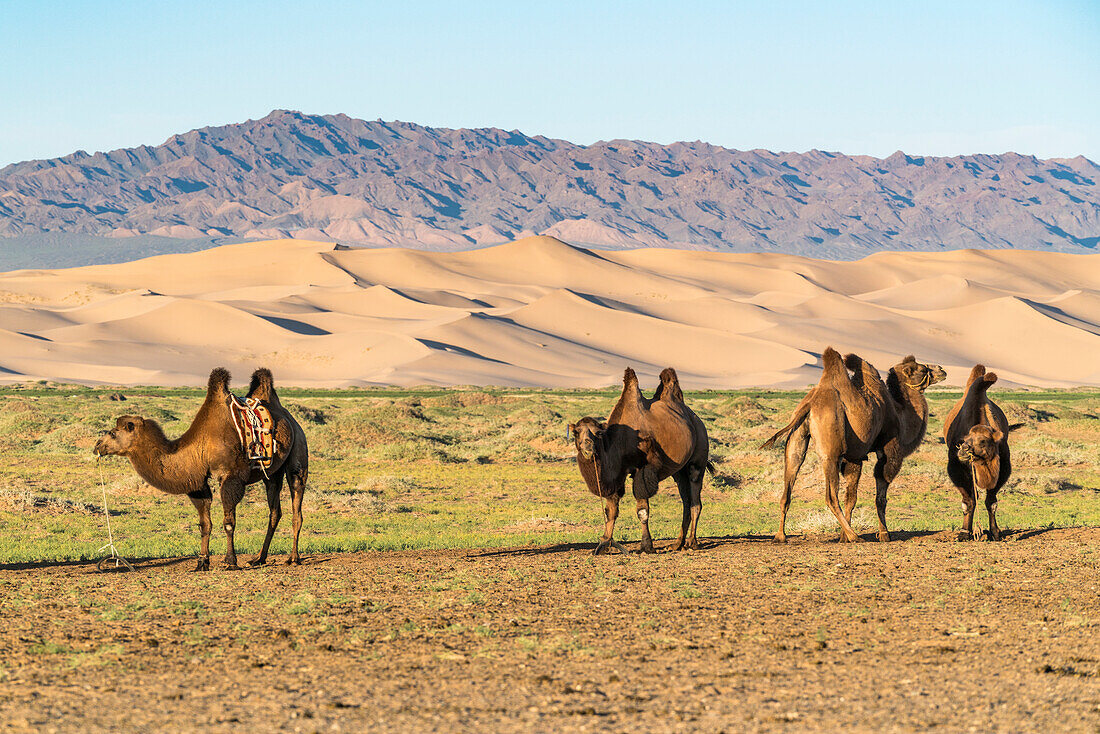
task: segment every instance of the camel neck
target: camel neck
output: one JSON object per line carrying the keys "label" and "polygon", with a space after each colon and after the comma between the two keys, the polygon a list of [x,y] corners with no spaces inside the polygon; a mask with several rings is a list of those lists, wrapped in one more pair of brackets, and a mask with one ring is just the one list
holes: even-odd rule
{"label": "camel neck", "polygon": [[184,494],[200,490],[205,485],[206,473],[201,470],[202,463],[195,461],[196,448],[192,442],[180,439],[174,440],[167,439],[156,424],[148,426],[134,448],[129,452],[128,457],[137,472],[146,482],[160,490],[172,494]]}
{"label": "camel neck", "polygon": [[903,447],[907,453],[912,452],[922,441],[926,431],[928,414],[928,404],[923,392],[914,387],[904,386],[900,391],[902,402],[900,406],[902,435],[901,435]]}

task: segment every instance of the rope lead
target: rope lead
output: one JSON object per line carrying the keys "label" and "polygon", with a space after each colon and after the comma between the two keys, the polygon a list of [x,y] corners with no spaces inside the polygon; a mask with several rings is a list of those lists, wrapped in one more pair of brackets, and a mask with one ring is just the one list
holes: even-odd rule
{"label": "rope lead", "polygon": [[[99,554],[109,549],[110,555],[100,560],[97,564],[98,571],[116,570],[123,566],[129,571],[135,570],[131,563],[119,554],[113,540],[113,534],[107,502],[106,486],[101,463],[102,457],[98,457],[96,462],[100,480],[103,499],[104,512],[108,531],[108,543],[98,549]],[[114,567],[108,570],[108,563],[114,561]]]}

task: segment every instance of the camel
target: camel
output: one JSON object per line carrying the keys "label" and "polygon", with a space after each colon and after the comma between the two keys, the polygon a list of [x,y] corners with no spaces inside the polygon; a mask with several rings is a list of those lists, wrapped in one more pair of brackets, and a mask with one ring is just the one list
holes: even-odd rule
{"label": "camel", "polygon": [[966,537],[977,540],[982,538],[981,529],[974,533],[973,522],[978,490],[984,490],[989,523],[989,539],[996,541],[1001,539],[1001,532],[996,520],[997,493],[1010,477],[1011,465],[1008,436],[1011,431],[1020,428],[1023,424],[1010,425],[1003,411],[988,398],[987,391],[997,380],[997,375],[979,364],[973,368],[967,382],[964,395],[953,407],[945,421],[944,436],[948,457],[947,467],[949,478],[962,494]]}
{"label": "camel", "polygon": [[632,489],[642,530],[639,552],[655,553],[649,529],[649,500],[656,494],[659,482],[671,476],[676,481],[683,507],[682,525],[674,550],[698,549],[696,534],[701,508],[701,493],[704,471],[715,472],[709,460],[709,441],[705,425],[685,403],[675,370],[670,367],[662,371],[659,385],[652,399],[646,399],[639,388],[637,376],[631,367],[625,370],[622,395],[605,423],[588,416],[568,426],[577,450],[578,467],[590,491],[604,500],[605,531],[592,554],[597,555],[613,546],[623,554],[627,551],[612,538],[627,475],[633,479]]}
{"label": "camel", "polygon": [[[824,474],[827,504],[841,526],[841,542],[857,542],[861,540],[850,526],[863,464],[871,452],[875,452],[876,507],[880,527],[875,537],[882,543],[890,540],[886,519],[887,490],[900,469],[904,459],[920,445],[927,427],[928,409],[924,394],[927,387],[945,379],[947,375],[940,366],[921,364],[910,354],[891,369],[884,384],[875,366],[851,353],[842,360],[839,353],[829,346],[822,355],[824,369],[818,384],[800,402],[790,423],[765,442],[764,449],[786,436],[784,489],[780,504],[780,527],[775,536],[776,542],[786,542],[785,523],[794,485],[812,436]],[[839,502],[839,478],[842,473],[846,482],[845,506],[842,514]]]}
{"label": "camel", "polygon": [[195,571],[205,571],[210,569],[209,548],[211,521],[212,487],[218,487],[224,513],[224,528],[227,538],[225,568],[238,570],[234,541],[237,506],[248,484],[264,481],[269,509],[269,522],[261,553],[248,564],[256,567],[266,563],[270,544],[281,517],[280,493],[285,476],[289,486],[293,513],[293,543],[287,564],[301,564],[298,545],[302,522],[302,501],[308,474],[308,450],[305,436],[300,426],[282,406],[275,390],[271,371],[260,368],[252,376],[248,397],[259,399],[270,411],[273,421],[274,450],[270,466],[265,469],[249,461],[228,410],[230,373],[221,367],[210,373],[205,400],[187,431],[177,439],[168,439],[156,421],[133,415],[118,417],[114,428],[104,433],[93,448],[96,456],[115,455],[127,457],[140,476],[151,485],[171,495],[188,495],[199,515],[201,550]]}

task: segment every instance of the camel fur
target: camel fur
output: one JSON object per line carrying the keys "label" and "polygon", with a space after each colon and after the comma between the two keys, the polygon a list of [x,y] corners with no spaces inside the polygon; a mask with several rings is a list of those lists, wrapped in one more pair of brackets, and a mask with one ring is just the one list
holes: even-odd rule
{"label": "camel fur", "polygon": [[280,403],[270,370],[260,368],[253,374],[248,396],[257,398],[270,410],[274,423],[274,456],[266,474],[248,460],[232,421],[228,407],[230,374],[224,368],[216,368],[210,373],[206,397],[188,430],[179,438],[169,439],[156,421],[131,414],[119,417],[114,428],[104,433],[94,447],[94,454],[126,456],[144,481],[168,494],[188,496],[199,514],[201,545],[197,571],[209,569],[210,510],[213,499],[212,488],[216,488],[222,503],[227,544],[225,564],[228,569],[238,569],[234,541],[237,507],[247,485],[261,481],[265,484],[269,513],[269,522],[261,553],[248,565],[263,565],[266,561],[270,544],[281,517],[280,491],[285,477],[289,486],[293,513],[293,542],[288,563],[299,564],[298,542],[302,524],[302,501],[308,475],[308,449],[304,433],[299,425]]}
{"label": "camel fur", "polygon": [[655,553],[649,529],[649,501],[656,493],[659,482],[671,476],[676,481],[683,507],[682,525],[674,550],[698,548],[696,534],[701,508],[701,489],[705,471],[715,472],[709,460],[709,441],[705,425],[685,403],[675,370],[667,367],[660,375],[661,383],[650,400],[641,393],[635,372],[628,367],[624,374],[624,386],[619,399],[606,422],[588,416],[569,426],[577,453],[578,468],[590,491],[604,500],[605,531],[594,552],[598,554],[613,546],[625,552],[612,537],[627,477],[631,478],[637,513],[642,529],[640,552]]}
{"label": "camel fur", "polygon": [[[822,354],[823,372],[818,384],[799,403],[790,422],[762,445],[766,449],[785,436],[784,488],[780,504],[780,527],[774,539],[786,543],[785,523],[794,486],[812,437],[824,473],[826,502],[841,527],[841,541],[856,542],[861,540],[851,527],[851,518],[856,503],[863,462],[875,452],[876,506],[879,523],[878,540],[884,542],[890,539],[886,521],[887,493],[905,458],[920,445],[927,427],[928,410],[923,391],[930,385],[945,379],[946,374],[939,366],[921,364],[910,354],[891,369],[885,382],[872,364],[851,353],[843,359],[831,346]],[[845,479],[846,489],[843,513],[839,501],[840,475]]]}

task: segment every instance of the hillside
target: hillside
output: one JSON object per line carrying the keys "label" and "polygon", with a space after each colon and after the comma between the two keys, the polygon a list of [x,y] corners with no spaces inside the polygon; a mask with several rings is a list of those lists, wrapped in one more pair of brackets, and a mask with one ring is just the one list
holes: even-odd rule
{"label": "hillside", "polygon": [[1018,248],[1075,252],[1092,252],[1100,241],[1100,166],[1086,159],[1042,160],[1013,153],[942,158],[908,156],[900,152],[884,159],[827,152],[783,153],[732,150],[700,142],[663,145],[624,139],[585,145],[496,129],[438,129],[411,124],[275,111],[263,119],[177,134],[160,145],[13,164],[0,170],[0,236],[38,248],[44,234],[109,247],[103,239],[148,236],[196,241],[293,238],[439,250],[470,249],[542,232],[588,246],[618,249],[648,247],[781,252],[831,258],[854,258],[882,250],[933,250],[967,248]]}

